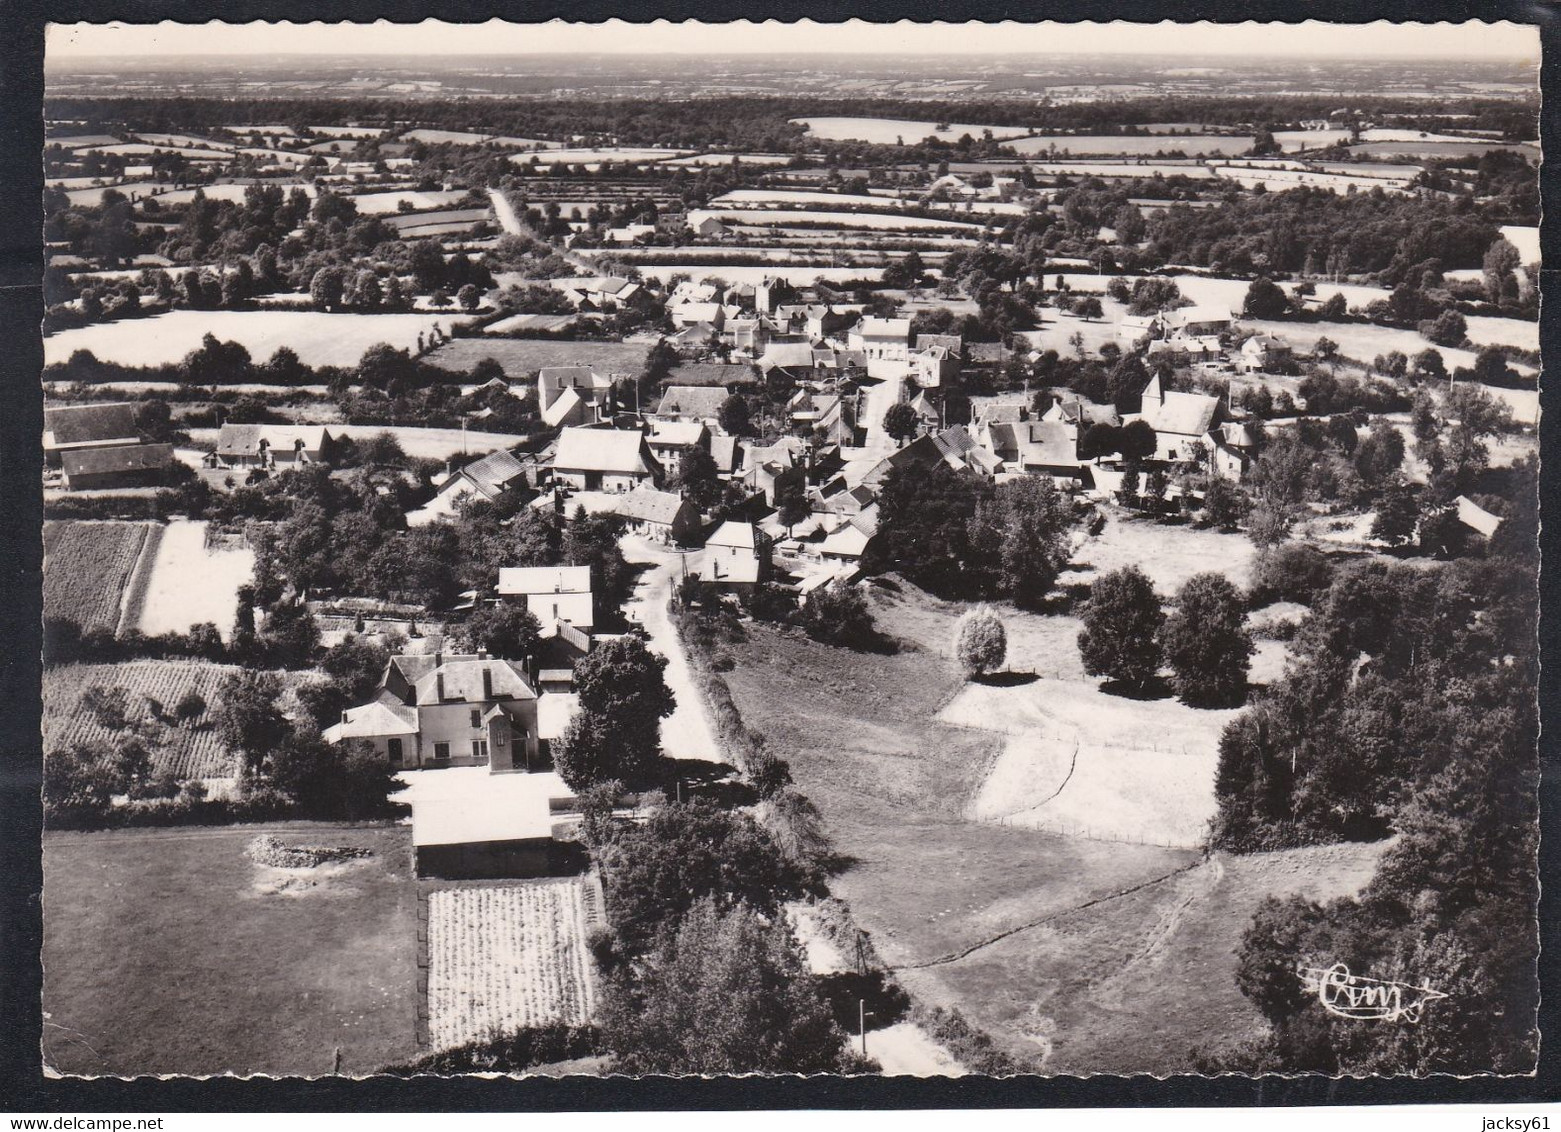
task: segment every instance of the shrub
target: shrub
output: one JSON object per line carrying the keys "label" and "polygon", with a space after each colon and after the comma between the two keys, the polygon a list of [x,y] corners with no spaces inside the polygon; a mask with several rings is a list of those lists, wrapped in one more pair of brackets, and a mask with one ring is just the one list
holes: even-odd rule
{"label": "shrub", "polygon": [[827,644],[850,647],[866,647],[876,635],[873,619],[864,596],[857,587],[838,581],[813,591],[803,610],[803,626],[810,637]]}
{"label": "shrub", "polygon": [[1248,600],[1251,608],[1258,608],[1277,600],[1293,601],[1310,606],[1332,584],[1333,566],[1322,552],[1309,544],[1296,542],[1286,542],[1259,552]]}
{"label": "shrub", "polygon": [[1237,704],[1244,698],[1253,644],[1244,627],[1244,604],[1235,586],[1222,574],[1208,571],[1189,578],[1178,593],[1175,611],[1167,618],[1161,633],[1162,647],[1173,670],[1176,690],[1188,703],[1211,706]]}
{"label": "shrub", "polygon": [[994,611],[985,605],[980,605],[962,615],[956,626],[955,635],[955,653],[968,678],[982,676],[1001,667],[1006,656],[1006,629]]}
{"label": "shrub", "polygon": [[100,725],[109,730],[121,730],[126,727],[128,719],[128,696],[123,688],[92,683],[82,692],[79,702],[81,708],[92,715]]}

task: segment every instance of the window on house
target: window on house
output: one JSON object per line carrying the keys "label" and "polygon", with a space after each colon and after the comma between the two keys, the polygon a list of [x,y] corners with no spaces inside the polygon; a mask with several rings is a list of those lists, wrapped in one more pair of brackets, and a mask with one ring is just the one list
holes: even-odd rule
{"label": "window on house", "polygon": [[434,759],[437,761],[448,761],[450,757],[450,742],[436,742],[434,745]]}
{"label": "window on house", "polygon": [[392,765],[401,765],[403,761],[403,741],[399,738],[390,738],[387,745],[388,749],[389,760]]}
{"label": "window on house", "polygon": [[472,756],[475,761],[480,762],[487,762],[489,755],[489,748],[487,740],[474,740],[472,743]]}
{"label": "window on house", "polygon": [[470,721],[472,729],[479,729],[481,726],[481,710],[478,708],[472,708],[470,712]]}

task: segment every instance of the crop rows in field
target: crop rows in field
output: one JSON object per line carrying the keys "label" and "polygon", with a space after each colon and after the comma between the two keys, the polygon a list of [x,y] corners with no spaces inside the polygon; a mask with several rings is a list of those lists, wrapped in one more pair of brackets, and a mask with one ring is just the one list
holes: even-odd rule
{"label": "crop rows in field", "polygon": [[[130,737],[138,737],[151,753],[155,774],[171,773],[182,779],[232,776],[236,771],[236,757],[223,746],[213,726],[212,715],[220,699],[219,688],[226,675],[240,670],[236,667],[195,660],[137,660],[118,664],[61,666],[44,670],[42,735],[46,752],[80,742],[102,742],[111,745]],[[83,691],[94,684],[124,689],[127,694],[127,727],[122,730],[110,730],[80,704]],[[190,722],[178,723],[172,718],[180,698],[193,689],[206,701],[207,710]],[[159,703],[164,718],[155,718],[148,696]]]}
{"label": "crop rows in field", "polygon": [[428,895],[428,1008],[430,1041],[435,1049],[451,1048],[495,1034],[555,1021],[579,1025],[589,1022],[593,1009],[592,973],[584,944],[585,911],[583,882],[574,880],[436,890]]}
{"label": "crop rows in field", "polygon": [[43,585],[43,617],[75,622],[82,629],[118,629],[122,598],[153,524],[128,522],[63,520],[47,522],[44,527],[45,559]]}

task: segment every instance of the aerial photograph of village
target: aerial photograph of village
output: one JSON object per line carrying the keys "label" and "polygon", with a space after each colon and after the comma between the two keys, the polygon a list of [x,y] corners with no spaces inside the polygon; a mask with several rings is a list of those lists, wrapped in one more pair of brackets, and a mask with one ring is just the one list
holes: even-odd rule
{"label": "aerial photograph of village", "polygon": [[1537,1062],[1539,33],[1515,24],[1332,27],[1028,25],[428,25],[51,25],[43,107],[43,1067],[57,1077],[523,1074],[1170,1075],[1530,1075]]}

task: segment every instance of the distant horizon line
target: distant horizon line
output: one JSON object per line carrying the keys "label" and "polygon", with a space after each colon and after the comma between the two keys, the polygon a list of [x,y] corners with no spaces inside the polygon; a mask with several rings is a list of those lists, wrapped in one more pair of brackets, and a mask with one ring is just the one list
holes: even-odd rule
{"label": "distant horizon line", "polygon": [[[814,51],[784,51],[764,52],[733,50],[683,51],[471,51],[427,52],[370,50],[337,52],[223,52],[201,51],[93,54],[55,53],[55,62],[78,62],[133,59],[142,61],[204,59],[320,60],[366,58],[449,59],[499,58],[534,59],[557,58],[612,58],[625,59],[721,57],[764,59],[826,57],[837,58],[898,58],[908,56],[956,58],[975,57],[990,59],[1050,58],[1215,59],[1291,59],[1299,61],[1322,61],[1325,57],[1305,52],[1230,50],[1210,49],[1196,56],[1174,51],[1074,51],[1049,53],[1031,50],[1001,51],[967,51],[908,48],[896,51],[863,51],[821,49]],[[1507,58],[1481,54],[1433,53],[1422,55],[1386,55],[1343,51],[1326,57],[1400,64],[1422,61],[1455,60],[1538,67],[1540,59],[1518,56]]]}

